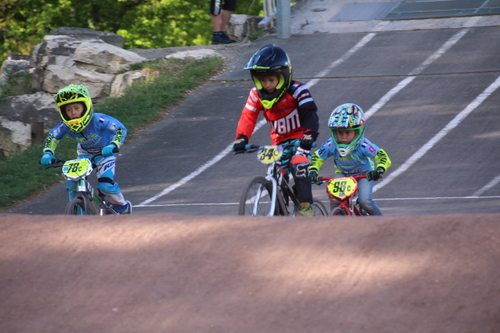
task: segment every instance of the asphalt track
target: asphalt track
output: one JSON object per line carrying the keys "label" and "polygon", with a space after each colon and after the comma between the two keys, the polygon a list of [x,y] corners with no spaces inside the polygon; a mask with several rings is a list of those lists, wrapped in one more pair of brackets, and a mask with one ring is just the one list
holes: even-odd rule
{"label": "asphalt track", "polygon": [[[143,130],[121,150],[117,178],[127,198],[134,203],[134,217],[77,219],[60,216],[66,199],[63,185],[54,186],[47,192],[0,214],[0,331],[10,332],[364,332],[500,332],[499,236],[500,168],[498,107],[500,100],[500,20],[496,15],[448,20],[421,20],[409,22],[371,22],[334,24],[336,31],[321,31],[328,22],[304,24],[288,40],[268,36],[251,43],[215,48],[229,57],[229,69],[195,91],[161,121]],[[322,129],[319,142],[328,138],[324,125],[332,109],[345,102],[356,102],[368,113],[367,137],[388,152],[394,165],[376,187],[374,196],[386,216],[366,219],[292,218],[243,218],[236,216],[238,199],[246,181],[265,171],[252,154],[233,156],[229,149],[240,112],[252,84],[242,66],[258,48],[270,42],[280,45],[291,55],[295,79],[307,84],[318,105]],[[262,124],[250,141],[260,144],[269,142],[267,124]],[[327,2],[310,0],[307,14]],[[317,187],[313,194],[326,202],[325,189]],[[152,58],[164,55],[167,49],[150,52]],[[332,164],[326,161],[322,171],[327,176]],[[312,26],[320,32],[304,31]]]}

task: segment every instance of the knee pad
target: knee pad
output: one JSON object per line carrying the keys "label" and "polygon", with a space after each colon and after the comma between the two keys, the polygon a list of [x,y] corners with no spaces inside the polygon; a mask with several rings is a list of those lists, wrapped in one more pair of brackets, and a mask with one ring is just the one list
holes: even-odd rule
{"label": "knee pad", "polygon": [[294,157],[291,161],[291,166],[292,172],[295,178],[305,178],[309,176],[309,170],[310,162],[307,158],[301,159]]}
{"label": "knee pad", "polygon": [[113,194],[120,193],[120,190],[117,183],[115,183],[112,179],[108,178],[99,178],[98,181],[98,187],[101,192],[105,194]]}

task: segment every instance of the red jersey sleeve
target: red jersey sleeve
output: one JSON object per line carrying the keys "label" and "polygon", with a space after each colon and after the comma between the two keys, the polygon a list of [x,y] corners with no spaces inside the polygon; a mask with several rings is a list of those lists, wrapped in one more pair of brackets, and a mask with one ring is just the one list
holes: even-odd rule
{"label": "red jersey sleeve", "polygon": [[236,140],[243,135],[245,135],[249,141],[257,122],[259,114],[263,109],[262,105],[258,96],[257,89],[253,87],[250,92],[240,118],[238,122],[236,133]]}

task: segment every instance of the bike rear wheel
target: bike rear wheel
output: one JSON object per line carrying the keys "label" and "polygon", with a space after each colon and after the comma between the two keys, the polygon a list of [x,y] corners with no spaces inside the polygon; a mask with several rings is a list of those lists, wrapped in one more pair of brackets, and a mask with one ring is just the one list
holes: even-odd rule
{"label": "bike rear wheel", "polygon": [[340,207],[336,207],[331,211],[331,215],[334,216],[347,216],[348,214],[344,208]]}
{"label": "bike rear wheel", "polygon": [[270,183],[263,177],[258,176],[250,181],[245,188],[240,199],[239,208],[239,215],[266,216],[273,216],[274,212],[271,211],[272,203],[272,192]]}
{"label": "bike rear wheel", "polygon": [[311,206],[314,212],[314,216],[327,216],[328,214],[328,213],[325,207],[322,203],[322,202],[316,199],[313,199],[313,202]]}
{"label": "bike rear wheel", "polygon": [[68,203],[66,207],[65,212],[64,214],[69,215],[91,215],[90,209],[87,198],[82,196],[77,196]]}

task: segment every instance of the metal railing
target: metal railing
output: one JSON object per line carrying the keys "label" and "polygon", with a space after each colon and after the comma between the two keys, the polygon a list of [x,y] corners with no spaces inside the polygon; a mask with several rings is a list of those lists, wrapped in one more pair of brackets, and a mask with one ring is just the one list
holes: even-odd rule
{"label": "metal railing", "polygon": [[277,38],[288,38],[291,36],[290,21],[291,12],[290,7],[290,0],[263,0],[264,19],[260,21],[258,25],[262,28],[267,26],[270,24],[274,24],[273,21],[276,16],[277,19],[276,25],[277,31]]}

